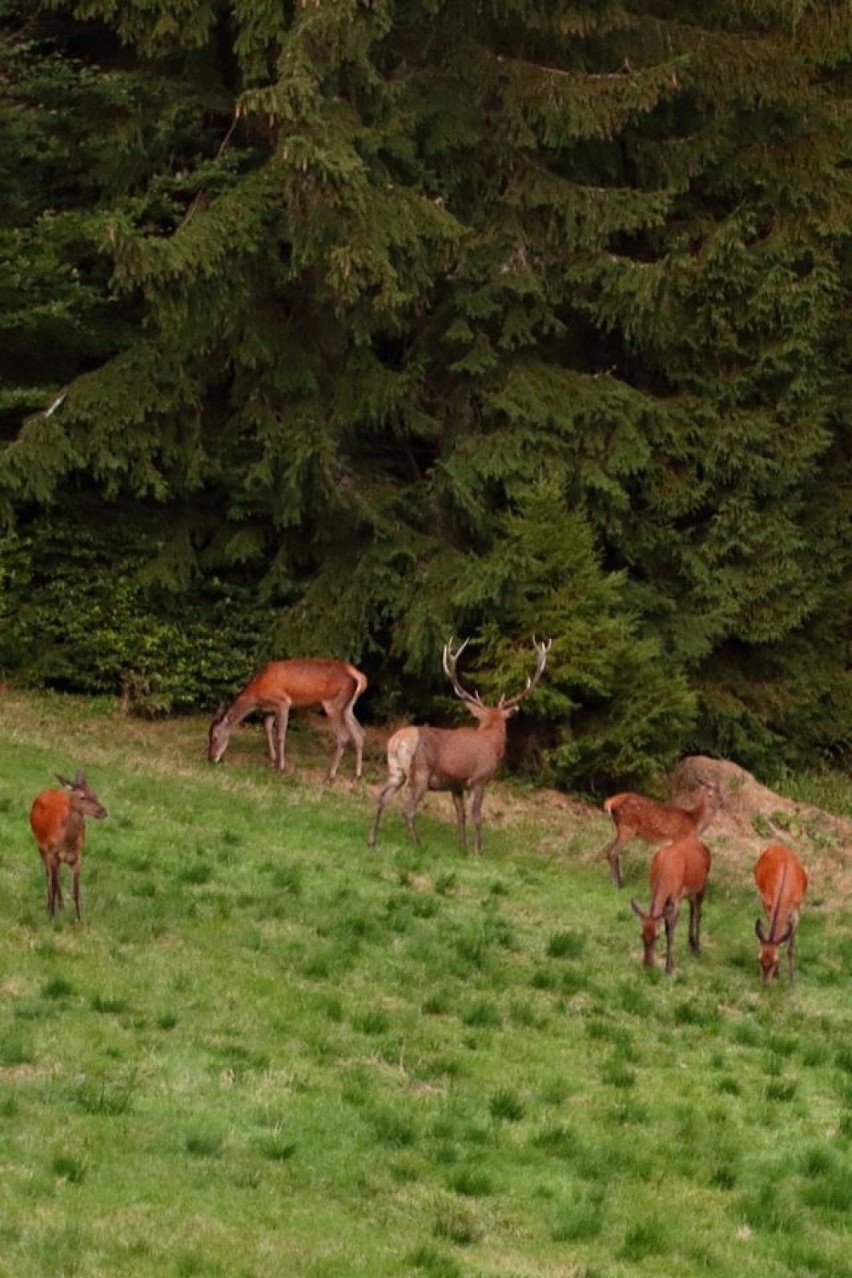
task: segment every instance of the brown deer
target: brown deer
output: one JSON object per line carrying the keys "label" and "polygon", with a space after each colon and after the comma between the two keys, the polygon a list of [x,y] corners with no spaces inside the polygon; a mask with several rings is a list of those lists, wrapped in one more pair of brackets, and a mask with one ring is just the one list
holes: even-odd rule
{"label": "brown deer", "polygon": [[793,852],[779,843],[768,847],[760,857],[755,867],[754,876],[764,909],[769,919],[769,931],[767,935],[762,919],[756,919],[755,932],[760,943],[759,960],[762,984],[766,985],[778,976],[780,963],[779,948],[787,944],[790,983],[794,982],[794,945],[800,910],[808,885],[808,874]]}
{"label": "brown deer", "polygon": [[644,950],[643,959],[644,966],[653,966],[660,922],[664,921],[666,936],[666,974],[673,971],[673,938],[682,899],[687,898],[690,906],[689,945],[697,956],[700,952],[700,931],[701,909],[711,862],[710,850],[691,833],[659,849],[652,861],[649,874],[651,897],[649,911],[643,911],[635,899],[631,900],[631,906],[642,922],[641,935]]}
{"label": "brown deer", "polygon": [[622,886],[620,863],[620,850],[634,837],[651,844],[670,842],[704,830],[723,803],[722,790],[714,783],[703,779],[698,782],[699,795],[695,805],[688,809],[672,804],[661,803],[632,792],[618,793],[605,801],[604,810],[611,816],[616,828],[615,836],[602,853],[609,861],[613,882],[618,889]]}
{"label": "brown deer", "polygon": [[451,792],[455,807],[461,848],[466,851],[466,814],[465,791],[472,793],[471,814],[475,829],[475,853],[481,853],[481,814],[485,788],[494,775],[505,753],[508,718],[515,714],[521,701],[537,684],[544,670],[551,641],[538,642],[533,638],[537,666],[522,691],[492,707],[486,706],[478,693],[470,693],[461,686],[457,674],[457,662],[467,643],[467,639],[453,654],[449,643],[443,647],[443,667],[455,693],[478,722],[477,727],[467,726],[446,729],[427,726],[405,727],[393,734],[387,745],[388,781],[378,796],[374,821],[368,839],[369,847],[375,844],[382,812],[386,803],[409,781],[410,794],[403,811],[410,834],[415,843],[419,841],[414,822],[416,811],[427,790]]}
{"label": "brown deer", "polygon": [[63,899],[59,877],[59,867],[63,862],[69,865],[72,875],[74,905],[77,919],[81,918],[79,889],[82,853],[85,841],[85,817],[89,816],[99,820],[106,818],[107,812],[87,783],[83,773],[78,771],[73,782],[57,775],[64,790],[48,789],[38,794],[31,807],[30,824],[46,871],[48,916],[53,920],[57,904],[63,908]]}
{"label": "brown deer", "polygon": [[209,729],[208,761],[218,764],[226,751],[233,728],[254,712],[262,713],[270,761],[279,771],[285,771],[285,742],[290,710],[322,706],[336,734],[336,750],[324,780],[333,782],[346,745],[352,741],[356,754],[355,773],[359,779],[362,774],[362,758],[365,733],[353,713],[355,703],[367,686],[367,677],[352,664],[332,659],[307,658],[273,661],[261,667],[230,705],[223,703],[218,709]]}

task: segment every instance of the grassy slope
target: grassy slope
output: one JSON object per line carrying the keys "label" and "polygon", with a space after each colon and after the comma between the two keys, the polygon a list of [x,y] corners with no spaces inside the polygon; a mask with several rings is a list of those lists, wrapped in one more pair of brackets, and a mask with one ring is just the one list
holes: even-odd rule
{"label": "grassy slope", "polygon": [[[5,920],[0,939],[0,1270],[11,1275],[304,1275],[310,1278],[647,1275],[848,1275],[852,1190],[852,1052],[848,995],[852,942],[846,914],[816,882],[800,931],[798,984],[759,990],[753,925],[758,903],[747,873],[726,865],[711,878],[702,960],[689,957],[681,918],[673,979],[642,971],[630,894],[645,896],[647,853],[627,850],[625,892],[615,895],[598,855],[608,823],[516,803],[508,787],[487,798],[484,858],[459,856],[446,795],[430,798],[419,852],[408,844],[398,809],[389,808],[377,848],[364,846],[381,762],[371,759],[369,782],[323,791],[318,781],[323,756],[307,732],[293,734],[290,756],[301,770],[282,779],[263,768],[258,728],[235,737],[228,767],[212,770],[203,762],[205,723],[129,724],[96,704],[6,695],[0,698],[0,882]],[[111,816],[90,826],[83,875],[83,923],[46,921],[42,870],[28,830],[27,811],[37,790],[82,765]]]}

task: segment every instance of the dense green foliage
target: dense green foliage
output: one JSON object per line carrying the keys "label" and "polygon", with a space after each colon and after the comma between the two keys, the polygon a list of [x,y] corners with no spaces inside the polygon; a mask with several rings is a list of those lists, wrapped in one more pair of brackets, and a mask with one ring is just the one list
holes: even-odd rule
{"label": "dense green foliage", "polygon": [[[477,635],[481,685],[504,688],[519,672],[531,631],[554,636],[549,678],[520,737],[559,782],[595,786],[648,776],[687,747],[723,752],[766,774],[803,758],[847,756],[852,741],[849,351],[852,12],[825,0],[549,4],[536,0],[318,0],[314,3],[70,0],[0,5],[7,200],[0,227],[0,498],[9,522],[0,562],[7,590],[0,648],[7,673],[68,687],[138,687],[149,711],[201,704],[246,675],[258,655],[321,651],[361,661],[373,680],[372,713],[429,713],[440,685],[439,647],[449,633]],[[92,660],[76,653],[85,615],[51,606],[70,586],[77,532],[98,541],[103,591],[118,581],[128,545],[134,578],[121,588],[115,642]],[[217,649],[177,647],[174,671],[134,648],[139,624],[167,639],[177,613]],[[53,662],[57,641],[86,679],[67,680]],[[224,597],[244,610],[243,626],[222,627]],[[111,547],[102,513],[120,508],[122,532]]]}
{"label": "dense green foliage", "polygon": [[[366,785],[322,787],[327,742],[294,732],[292,777],[263,768],[263,731],[249,732],[220,769],[203,762],[204,717],[130,723],[114,708],[65,696],[0,696],[0,891],[4,904],[0,1014],[1,1269],[12,1278],[191,1278],[660,1278],[849,1278],[852,1197],[852,932],[845,900],[832,897],[830,873],[845,878],[842,843],[799,827],[789,832],[813,876],[797,939],[797,984],[759,987],[752,860],[722,840],[710,878],[700,960],[689,955],[684,915],[675,932],[675,975],[644,971],[629,894],[645,897],[648,854],[633,847],[625,858],[625,891],[614,894],[600,851],[610,824],[601,812],[520,804],[513,785],[489,792],[483,857],[460,856],[449,796],[431,796],[422,820],[423,848],[411,847],[398,809],[390,810],[376,848],[364,844],[381,759],[368,755]],[[26,823],[29,804],[55,771],[83,767],[110,815],[90,824],[82,874],[82,924],[66,909],[48,923],[43,872]]]}

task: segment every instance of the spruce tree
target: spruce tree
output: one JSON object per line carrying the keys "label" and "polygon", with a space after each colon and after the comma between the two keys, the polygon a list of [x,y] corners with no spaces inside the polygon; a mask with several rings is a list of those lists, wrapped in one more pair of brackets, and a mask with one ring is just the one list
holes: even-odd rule
{"label": "spruce tree", "polygon": [[[33,137],[49,138],[68,187],[89,343],[37,377],[5,365],[6,403],[33,409],[0,457],[0,492],[25,521],[83,489],[143,519],[153,506],[165,531],[148,575],[203,600],[234,588],[260,602],[272,620],[260,639],[270,653],[317,650],[364,660],[378,677],[376,709],[428,711],[441,685],[439,647],[451,631],[477,635],[482,671],[514,672],[534,629],[549,619],[554,639],[548,684],[537,691],[542,747],[557,779],[592,785],[642,777],[684,748],[723,749],[764,770],[796,749],[837,751],[848,738],[849,455],[842,314],[847,287],[849,15],[825,3],[555,4],[532,0],[269,4],[262,2],[55,0],[32,16],[7,8],[7,57],[27,69],[6,91]],[[18,174],[11,233],[45,251],[47,230]],[[30,86],[32,68],[45,61],[68,78],[56,115]],[[59,141],[70,128],[88,141],[77,177]],[[582,607],[571,608],[573,581],[582,582]],[[36,20],[36,52],[22,39]]]}

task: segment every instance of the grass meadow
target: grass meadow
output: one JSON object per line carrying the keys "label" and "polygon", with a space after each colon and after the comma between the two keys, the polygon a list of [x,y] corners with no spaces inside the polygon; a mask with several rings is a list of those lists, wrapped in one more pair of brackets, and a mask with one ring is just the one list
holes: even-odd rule
{"label": "grass meadow", "polygon": [[[225,766],[205,762],[206,722],[196,717],[149,725],[123,719],[109,703],[5,693],[0,698],[0,1272],[13,1278],[134,1274],[146,1278],[624,1278],[642,1275],[852,1277],[852,934],[846,902],[815,872],[799,932],[797,985],[759,988],[753,927],[758,910],[749,864],[714,864],[705,910],[702,958],[688,954],[685,911],[677,928],[674,977],[644,970],[630,895],[647,898],[648,852],[634,844],[624,854],[625,890],[616,894],[599,853],[610,832],[603,814],[543,804],[534,793],[502,783],[486,796],[483,858],[459,854],[449,796],[430,796],[420,816],[422,847],[410,845],[397,802],[386,810],[377,847],[365,843],[383,761],[373,753],[358,785],[347,754],[335,788],[319,783],[329,744],[294,722],[287,747],[295,771],[281,778],[266,767],[260,727],[235,732]],[[106,822],[90,822],[82,878],[82,924],[67,906],[54,925],[46,918],[44,876],[26,819],[34,794],[80,766],[110,813]],[[838,780],[824,794],[848,806],[851,788]],[[839,865],[850,849],[830,848]]]}

